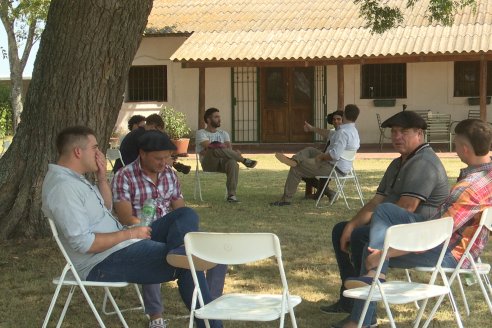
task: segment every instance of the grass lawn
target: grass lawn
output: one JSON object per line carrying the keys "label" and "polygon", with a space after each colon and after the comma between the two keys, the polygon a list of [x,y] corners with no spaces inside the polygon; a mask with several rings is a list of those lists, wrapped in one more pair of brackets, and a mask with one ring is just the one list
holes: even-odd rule
{"label": "grass lawn", "polygon": [[[273,232],[279,236],[282,246],[285,269],[292,294],[300,295],[304,301],[295,309],[299,327],[328,327],[331,322],[341,320],[345,315],[329,315],[319,312],[319,306],[336,301],[338,294],[339,283],[337,267],[331,244],[331,229],[337,222],[351,218],[360,206],[355,196],[355,190],[347,187],[353,209],[347,209],[341,199],[331,207],[320,209],[314,208],[314,201],[302,199],[304,193],[299,191],[292,206],[280,207],[270,207],[268,203],[279,199],[287,173],[287,168],[276,161],[272,154],[254,156],[260,162],[255,169],[246,169],[241,165],[238,197],[242,203],[234,204],[226,203],[224,199],[225,175],[202,175],[203,202],[193,200],[194,171],[186,176],[180,174],[183,190],[187,204],[200,214],[202,229],[208,231],[239,232]],[[20,327],[41,326],[54,290],[51,279],[60,273],[64,264],[53,240],[47,238],[38,240],[19,240],[0,243],[0,304],[3,313],[0,317],[0,327]],[[270,262],[263,262],[246,267],[230,267],[225,288],[226,292],[245,290],[256,292],[266,292],[277,291],[277,272]],[[372,197],[379,181],[390,160],[384,159],[362,159],[356,161],[356,167],[366,200]],[[466,289],[472,313],[470,317],[464,318],[464,325],[470,327],[488,326],[490,315],[477,284]],[[80,294],[76,292],[63,327],[96,327],[96,321]],[[163,284],[162,293],[165,305],[165,317],[186,315],[187,311],[179,297],[176,284],[172,282]],[[398,326],[411,327],[416,309],[410,305],[392,307]],[[445,302],[438,313],[434,326],[456,326],[449,303]],[[464,165],[457,159],[443,159],[451,183],[455,182],[459,169]],[[147,327],[147,321],[142,313],[133,312],[124,314],[130,327]],[[136,299],[133,291],[129,289],[114,293],[120,305],[134,305]],[[279,323],[249,323],[225,322],[224,327],[276,327]],[[187,319],[171,319],[170,327],[187,327]],[[379,307],[379,323],[384,327],[389,327],[383,307]],[[119,327],[119,321],[114,317],[103,317],[108,327]],[[99,291],[89,290],[99,307],[103,297]],[[402,278],[402,270],[391,270],[389,279]],[[488,262],[492,261],[489,250],[482,258]],[[182,162],[194,166],[195,160],[185,158]],[[59,314],[62,304],[60,300],[55,315]],[[462,301],[458,296],[458,305],[462,308]],[[286,326],[291,326],[287,317]]]}

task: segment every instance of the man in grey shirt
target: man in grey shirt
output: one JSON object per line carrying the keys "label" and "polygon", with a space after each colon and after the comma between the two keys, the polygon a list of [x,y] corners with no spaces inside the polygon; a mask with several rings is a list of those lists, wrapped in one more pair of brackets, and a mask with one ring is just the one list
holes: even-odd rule
{"label": "man in grey shirt", "polygon": [[359,114],[359,109],[355,104],[350,104],[345,107],[343,115],[343,123],[330,139],[330,144],[324,153],[312,148],[307,148],[307,154],[302,152],[289,158],[280,153],[276,154],[277,159],[290,167],[290,169],[285,183],[283,197],[278,201],[269,204],[273,206],[283,206],[290,205],[293,197],[302,178],[312,178],[316,176],[325,176],[329,175],[336,162],[336,169],[343,174],[348,173],[352,167],[352,162],[341,157],[342,153],[347,150],[357,150],[360,146],[360,140],[355,124]]}
{"label": "man in grey shirt", "polygon": [[[349,221],[341,222],[335,225],[332,231],[332,242],[340,273],[342,284],[340,291],[340,299],[335,303],[329,306],[322,306],[321,311],[329,313],[351,312],[353,301],[342,296],[344,288],[343,283],[346,278],[359,275],[363,250],[369,238],[369,225],[373,213],[377,205],[386,202],[391,202],[411,212],[420,213],[426,220],[437,211],[437,207],[445,200],[449,193],[449,184],[446,172],[440,160],[430,146],[424,142],[424,131],[427,127],[426,123],[417,113],[410,111],[403,111],[392,116],[382,123],[382,127],[391,127],[392,145],[402,156],[391,162],[382,179],[373,198]],[[341,327],[351,319],[348,317],[332,325],[332,327]]]}
{"label": "man in grey shirt", "polygon": [[[106,179],[106,161],[98,146],[94,131],[87,127],[76,126],[63,129],[57,137],[56,144],[59,155],[58,164],[50,164],[42,189],[42,208],[45,215],[53,219],[60,233],[60,239],[82,279],[93,281],[123,281],[142,284],[153,284],[170,281],[177,279],[181,296],[186,305],[190,306],[194,287],[191,272],[183,266],[179,267],[176,263],[181,262],[184,236],[187,232],[198,230],[198,217],[193,210],[187,209],[174,216],[154,221],[150,227],[141,226],[125,228],[111,215],[112,199],[111,190]],[[200,287],[206,303],[210,302],[211,298],[203,272],[198,272]],[[91,184],[83,175],[96,172],[98,183],[97,187]],[[222,327],[221,321],[212,322],[213,327]],[[205,327],[203,320],[196,320],[198,327]]]}

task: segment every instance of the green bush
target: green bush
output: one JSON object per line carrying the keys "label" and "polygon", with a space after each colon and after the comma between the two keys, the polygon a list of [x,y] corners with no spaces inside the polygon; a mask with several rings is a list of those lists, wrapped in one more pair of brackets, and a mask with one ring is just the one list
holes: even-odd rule
{"label": "green bush", "polygon": [[12,109],[10,99],[10,92],[9,87],[4,85],[0,85],[0,136],[2,139],[6,135],[13,135],[12,116]]}
{"label": "green bush", "polygon": [[184,137],[188,137],[191,129],[187,126],[185,113],[177,111],[174,108],[166,106],[160,110],[159,114],[162,118],[165,124],[165,131],[167,132],[171,139],[179,139]]}

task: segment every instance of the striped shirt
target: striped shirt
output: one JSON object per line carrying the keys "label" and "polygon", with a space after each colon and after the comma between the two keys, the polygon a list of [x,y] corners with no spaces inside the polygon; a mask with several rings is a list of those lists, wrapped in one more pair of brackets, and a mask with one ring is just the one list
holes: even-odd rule
{"label": "striped shirt", "polygon": [[183,198],[180,187],[180,184],[177,175],[168,165],[163,172],[158,174],[157,184],[154,184],[151,178],[146,175],[143,171],[140,164],[140,157],[135,161],[119,170],[114,177],[112,182],[113,202],[126,201],[131,203],[134,216],[140,217],[142,207],[146,199],[156,199],[156,218],[160,218],[172,210],[171,205],[172,201]]}
{"label": "striped shirt", "polygon": [[[482,211],[486,208],[492,206],[492,162],[462,169],[456,185],[452,188],[449,196],[433,217],[433,219],[450,216],[454,219],[453,233],[451,238],[449,247],[456,260],[459,261],[469,243],[469,242],[479,225]],[[470,253],[475,260],[478,257],[484,248],[488,240],[488,229],[483,229],[480,233],[470,251]],[[469,267],[469,261],[465,260],[464,267]]]}

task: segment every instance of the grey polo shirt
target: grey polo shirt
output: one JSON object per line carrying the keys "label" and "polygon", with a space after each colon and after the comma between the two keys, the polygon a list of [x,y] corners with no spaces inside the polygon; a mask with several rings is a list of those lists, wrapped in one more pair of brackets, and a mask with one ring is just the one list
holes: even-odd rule
{"label": "grey polo shirt", "polygon": [[442,163],[433,150],[428,144],[423,144],[410,154],[406,161],[401,166],[401,157],[393,160],[387,169],[377,189],[377,194],[385,196],[385,202],[390,202],[395,203],[401,196],[408,196],[417,198],[421,200],[419,205],[415,212],[421,214],[427,219],[434,214],[438,206],[443,203],[449,194],[449,184],[447,175]]}
{"label": "grey polo shirt", "polygon": [[42,208],[44,215],[53,219],[58,230],[61,241],[81,278],[85,279],[94,266],[102,261],[111,254],[140,240],[137,239],[126,240],[100,253],[87,253],[95,239],[95,233],[109,233],[122,230],[123,226],[116,220],[104,205],[104,201],[98,189],[81,175],[65,167],[50,163],[42,188]]}

